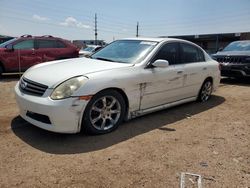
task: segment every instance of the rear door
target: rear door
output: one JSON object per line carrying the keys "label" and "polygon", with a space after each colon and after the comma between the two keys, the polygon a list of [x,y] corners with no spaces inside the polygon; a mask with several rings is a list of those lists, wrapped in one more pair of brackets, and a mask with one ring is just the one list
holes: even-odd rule
{"label": "rear door", "polygon": [[36,51],[36,52],[41,59],[42,63],[43,62],[51,61],[57,59],[59,51],[56,49],[56,41],[53,39],[36,39],[35,43]]}
{"label": "rear door", "polygon": [[205,59],[203,51],[199,48],[198,47],[188,43],[182,42],[180,44],[180,60],[182,64],[183,64],[185,68],[184,83],[183,93],[188,97],[192,97],[197,96],[198,93],[204,80],[207,76],[207,68],[208,70],[207,64],[205,61]]}

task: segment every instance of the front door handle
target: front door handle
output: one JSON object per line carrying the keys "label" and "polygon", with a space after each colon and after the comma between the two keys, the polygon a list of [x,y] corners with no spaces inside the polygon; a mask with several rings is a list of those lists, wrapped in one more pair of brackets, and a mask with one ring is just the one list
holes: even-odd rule
{"label": "front door handle", "polygon": [[184,72],[182,71],[177,71],[177,74],[182,74]]}
{"label": "front door handle", "polygon": [[203,70],[207,70],[207,67],[204,67]]}

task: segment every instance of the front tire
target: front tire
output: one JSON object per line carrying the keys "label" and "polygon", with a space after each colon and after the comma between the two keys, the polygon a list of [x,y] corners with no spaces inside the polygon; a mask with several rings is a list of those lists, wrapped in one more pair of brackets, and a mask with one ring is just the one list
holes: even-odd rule
{"label": "front tire", "polygon": [[91,100],[86,107],[83,119],[83,130],[90,134],[102,134],[110,132],[116,129],[123,120],[125,115],[126,109],[126,105],[124,100],[121,94],[118,92],[114,90],[106,90],[96,94]]}
{"label": "front tire", "polygon": [[203,102],[204,102],[208,101],[211,96],[212,91],[213,89],[213,85],[211,80],[205,80],[200,90],[198,98],[198,101]]}
{"label": "front tire", "polygon": [[3,69],[1,65],[0,66],[0,79],[2,77]]}

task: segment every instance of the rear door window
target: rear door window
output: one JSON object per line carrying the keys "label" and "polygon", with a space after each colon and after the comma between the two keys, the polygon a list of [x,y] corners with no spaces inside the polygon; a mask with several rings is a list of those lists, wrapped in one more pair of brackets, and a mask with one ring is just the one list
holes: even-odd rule
{"label": "rear door window", "polygon": [[182,63],[186,63],[201,62],[205,61],[204,54],[200,49],[190,44],[184,43],[180,43],[180,48],[181,54],[180,58]]}
{"label": "rear door window", "polygon": [[56,48],[57,45],[55,40],[37,40],[37,44],[36,44],[38,49],[41,48]]}
{"label": "rear door window", "polygon": [[63,42],[59,41],[56,41],[56,47],[59,48],[66,48],[66,46]]}

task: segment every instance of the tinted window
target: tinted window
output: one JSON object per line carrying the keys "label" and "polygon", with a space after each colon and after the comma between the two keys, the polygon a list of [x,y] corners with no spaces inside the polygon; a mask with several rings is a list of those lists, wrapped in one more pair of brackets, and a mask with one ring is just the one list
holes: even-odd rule
{"label": "tinted window", "polygon": [[13,46],[14,49],[33,49],[34,47],[34,40],[26,40],[22,41],[18,43]]}
{"label": "tinted window", "polygon": [[66,46],[63,42],[59,41],[56,41],[56,47],[59,48],[65,48]]}
{"label": "tinted window", "polygon": [[182,43],[180,44],[181,54],[181,62],[184,63],[200,62],[205,61],[204,55],[202,51],[198,48],[192,45],[184,43]]}
{"label": "tinted window", "polygon": [[162,47],[161,48],[158,52],[156,56],[154,57],[153,62],[156,60],[160,59],[167,60],[171,66],[173,64],[178,64],[178,54],[179,52],[178,47],[178,43],[169,43],[167,44],[166,44]]}
{"label": "tinted window", "polygon": [[56,46],[56,41],[52,40],[37,40],[37,48],[55,48]]}

